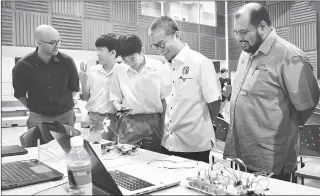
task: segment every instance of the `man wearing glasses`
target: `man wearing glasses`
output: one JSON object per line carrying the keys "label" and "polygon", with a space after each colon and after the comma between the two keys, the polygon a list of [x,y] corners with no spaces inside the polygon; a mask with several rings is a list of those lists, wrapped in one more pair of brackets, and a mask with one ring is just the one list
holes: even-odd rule
{"label": "man wearing glasses", "polygon": [[73,97],[79,90],[79,78],[77,69],[73,59],[67,55],[58,51],[61,41],[62,41],[57,30],[48,25],[40,25],[35,31],[35,38],[37,43],[37,47],[35,51],[27,55],[18,61],[12,71],[14,95],[22,104],[30,110],[30,115],[27,121],[27,125],[28,129],[32,128],[45,121],[56,121],[70,126],[74,126],[76,118],[73,110],[74,104]]}
{"label": "man wearing glasses", "polygon": [[149,29],[149,34],[151,38],[152,48],[160,52],[166,58],[171,69],[172,91],[167,105],[163,138],[161,152],[170,155],[179,156],[200,161],[208,162],[211,145],[211,138],[214,142],[215,138],[212,122],[216,119],[219,112],[221,99],[221,87],[212,61],[201,54],[189,48],[189,46],[181,41],[180,33],[177,23],[171,18],[167,16],[161,16],[152,23]]}

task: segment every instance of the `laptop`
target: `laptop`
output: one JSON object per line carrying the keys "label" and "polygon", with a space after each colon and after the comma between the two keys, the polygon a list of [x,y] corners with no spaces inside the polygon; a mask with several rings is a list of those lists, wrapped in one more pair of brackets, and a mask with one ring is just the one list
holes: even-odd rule
{"label": "laptop", "polygon": [[3,163],[1,165],[2,169],[1,174],[2,178],[1,185],[2,190],[5,190],[25,186],[50,181],[59,180],[63,178],[63,174],[50,167],[43,163],[35,159],[30,159],[32,160],[27,160],[11,162]]}
{"label": "laptop", "polygon": [[[152,192],[174,186],[179,184],[181,182],[176,179],[172,179],[168,176],[165,181],[158,182],[157,178],[153,182],[149,182],[143,179],[138,178],[133,175],[130,175],[130,172],[124,172],[117,170],[111,170],[108,172],[101,161],[96,154],[91,146],[88,141],[84,140],[84,147],[87,151],[91,159],[92,170],[92,174],[93,194],[96,195],[140,195]],[[57,141],[62,148],[66,153],[71,149],[70,140],[71,136],[55,132],[52,129],[50,132]]]}
{"label": "laptop", "polygon": [[1,157],[11,156],[20,155],[26,154],[29,152],[26,149],[21,147],[22,146],[16,145],[12,145],[8,146],[2,146],[1,149]]}

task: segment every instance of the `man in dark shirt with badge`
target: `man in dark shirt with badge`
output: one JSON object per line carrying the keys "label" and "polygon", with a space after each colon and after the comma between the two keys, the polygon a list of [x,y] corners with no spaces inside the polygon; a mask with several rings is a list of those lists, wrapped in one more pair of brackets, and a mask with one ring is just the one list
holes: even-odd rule
{"label": "man in dark shirt with badge", "polygon": [[43,122],[50,121],[56,121],[70,126],[74,126],[76,118],[73,110],[74,104],[73,97],[79,90],[79,78],[77,69],[73,59],[67,55],[58,51],[61,41],[58,31],[51,26],[47,25],[40,25],[35,32],[35,38],[37,42],[37,47],[35,51],[27,55],[17,62],[12,72],[14,95],[22,104],[30,110],[30,115],[27,121],[27,125],[28,129],[34,127]]}

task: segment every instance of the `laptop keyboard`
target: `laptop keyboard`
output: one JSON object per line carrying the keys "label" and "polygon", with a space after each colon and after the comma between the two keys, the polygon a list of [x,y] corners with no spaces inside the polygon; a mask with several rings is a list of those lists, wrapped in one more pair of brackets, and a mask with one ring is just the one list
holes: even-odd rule
{"label": "laptop keyboard", "polygon": [[153,186],[155,186],[154,185],[150,183],[133,176],[130,175],[117,170],[113,171],[109,171],[109,172],[116,183],[117,185],[122,187],[128,190],[133,191],[148,187]]}
{"label": "laptop keyboard", "polygon": [[14,162],[12,163],[3,163],[2,166],[2,181],[20,182],[39,179],[42,177],[34,172],[28,168],[23,167],[22,163],[18,162]]}

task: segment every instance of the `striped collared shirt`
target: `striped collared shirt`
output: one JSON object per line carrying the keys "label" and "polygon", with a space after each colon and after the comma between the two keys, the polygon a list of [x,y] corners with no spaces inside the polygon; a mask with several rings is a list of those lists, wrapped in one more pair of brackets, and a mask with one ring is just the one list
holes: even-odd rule
{"label": "striped collared shirt", "polygon": [[289,173],[295,169],[299,150],[298,116],[300,112],[310,108],[315,108],[319,100],[319,87],[312,71],[312,67],[305,54],[298,48],[294,45],[284,40],[277,35],[273,28],[271,32],[262,44],[257,52],[253,56],[243,51],[241,54],[232,87],[232,95],[230,105],[230,127],[225,146],[224,157],[237,157],[243,160],[246,166],[252,170],[278,174],[284,167],[284,173]]}

